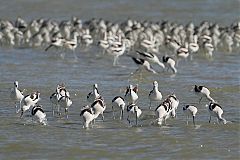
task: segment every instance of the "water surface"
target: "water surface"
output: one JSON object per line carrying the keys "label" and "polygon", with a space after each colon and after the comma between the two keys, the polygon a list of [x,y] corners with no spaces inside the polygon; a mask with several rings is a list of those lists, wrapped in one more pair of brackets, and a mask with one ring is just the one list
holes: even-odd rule
{"label": "water surface", "polygon": [[[178,67],[178,73],[175,77],[168,73],[163,72],[160,68],[154,66],[160,73],[156,75],[144,72],[142,79],[137,76],[129,76],[131,72],[135,72],[136,66],[129,57],[120,57],[120,63],[128,67],[112,67],[112,61],[110,57],[99,55],[101,51],[94,47],[87,51],[78,48],[77,53],[80,62],[74,63],[70,52],[63,61],[54,50],[46,53],[43,48],[33,49],[6,48],[2,47],[0,50],[0,107],[0,159],[93,159],[124,159],[128,158],[135,159],[239,159],[240,153],[239,111],[240,83],[240,66],[239,62],[240,56],[239,52],[228,54],[217,51],[214,54],[214,59],[210,61],[201,56],[194,57],[193,61],[181,61]],[[68,19],[73,15],[87,19],[94,17],[101,17],[115,21],[120,21],[130,17],[138,19],[159,20],[167,19],[181,23],[185,23],[191,20],[198,24],[205,19],[228,25],[238,18],[239,1],[225,1],[203,0],[191,1],[187,0],[174,2],[166,1],[91,1],[51,1],[39,0],[35,1],[26,0],[22,1],[7,1],[1,2],[0,15],[4,18],[14,20],[18,15],[28,20],[41,17],[48,17],[58,19]],[[14,104],[10,102],[9,92],[15,80],[19,80],[20,89],[26,88],[26,94],[37,90],[41,92],[41,102],[47,113],[49,126],[42,126],[31,121],[31,117],[26,116],[22,120],[14,112]],[[112,119],[111,106],[111,101],[116,94],[123,96],[125,87],[130,84],[139,84],[139,100],[138,104],[143,110],[143,115],[140,119],[140,127],[130,127],[126,120],[121,121]],[[168,126],[162,127],[149,125],[154,118],[153,113],[148,110],[149,101],[147,97],[154,80],[159,81],[159,87],[164,97],[171,93],[175,92],[180,101],[176,119],[168,119]],[[91,129],[87,130],[82,128],[82,120],[79,116],[81,107],[87,104],[86,95],[91,91],[93,83],[98,83],[99,89],[107,104],[104,123],[99,119]],[[212,92],[212,97],[222,105],[224,110],[224,117],[231,122],[226,125],[208,124],[209,115],[205,105],[208,101],[204,100],[198,105],[198,97],[190,91],[193,84],[202,84],[209,87]],[[56,84],[64,81],[70,92],[73,102],[68,120],[52,117],[49,96],[54,92]],[[191,125],[186,126],[185,117],[182,112],[182,107],[188,103],[195,104],[198,108],[198,113],[196,119],[197,129]]]}

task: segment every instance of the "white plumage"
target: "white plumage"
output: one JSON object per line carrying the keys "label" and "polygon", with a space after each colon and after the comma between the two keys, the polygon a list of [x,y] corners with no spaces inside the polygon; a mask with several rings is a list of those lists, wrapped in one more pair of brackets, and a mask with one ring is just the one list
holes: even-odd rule
{"label": "white plumage", "polygon": [[11,100],[15,103],[16,114],[18,111],[17,101],[18,103],[19,101],[19,107],[21,107],[21,100],[22,100],[24,96],[22,92],[22,90],[21,92],[18,88],[18,81],[15,81],[14,84],[14,88],[11,89],[10,96]]}
{"label": "white plumage", "polygon": [[184,112],[186,116],[186,121],[188,126],[188,120],[189,116],[192,116],[193,118],[193,123],[195,127],[195,117],[198,110],[196,106],[192,105],[185,105],[187,106],[183,107],[183,112]]}
{"label": "white plumage", "polygon": [[199,95],[201,98],[200,97],[199,104],[200,102],[201,101],[203,96],[204,96],[210,101],[214,102],[214,99],[210,96],[210,92],[208,88],[204,86],[199,86],[195,85],[194,88],[195,93]]}
{"label": "white plumage", "polygon": [[156,118],[157,124],[161,126],[163,123],[164,121],[164,125],[166,125],[166,121],[171,115],[173,118],[176,117],[176,112],[179,102],[180,101],[176,98],[175,94],[172,94],[168,96],[155,110],[156,115],[157,119]]}
{"label": "white plumage", "polygon": [[131,104],[127,106],[127,110],[128,114],[127,120],[129,123],[130,124],[131,124],[131,120],[130,119],[132,115],[135,115],[136,122],[136,126],[138,123],[138,119],[141,115],[142,114],[142,110],[135,104]]}
{"label": "white plumage", "polygon": [[116,108],[120,109],[120,120],[124,119],[123,118],[123,115],[125,107],[125,103],[124,99],[120,96],[116,96],[112,101],[112,106],[113,116],[115,120],[114,108]]}
{"label": "white plumage", "polygon": [[70,98],[66,93],[64,96],[60,97],[59,101],[58,102],[58,103],[60,107],[60,108],[64,108],[66,117],[68,120],[68,112],[69,108],[72,104],[72,100]]}
{"label": "white plumage", "polygon": [[125,95],[125,100],[129,103],[127,104],[131,104],[136,103],[136,102],[138,98],[137,92],[135,87],[135,89],[134,91],[133,85],[129,85],[129,87],[128,87],[126,92]]}
{"label": "white plumage", "polygon": [[141,57],[153,63],[155,63],[159,65],[160,67],[165,68],[165,65],[161,62],[160,61],[158,57],[156,57],[158,56],[154,54],[149,52],[144,52],[136,51]]}
{"label": "white plumage", "polygon": [[86,106],[81,110],[80,115],[81,117],[82,115],[84,123],[83,128],[89,128],[89,124],[96,118],[96,115],[94,113],[92,108],[89,108],[89,106]]}
{"label": "white plumage", "polygon": [[163,61],[167,66],[167,71],[169,68],[174,72],[172,73],[177,73],[177,70],[175,66],[176,63],[174,59],[168,56],[163,56]]}
{"label": "white plumage", "polygon": [[93,91],[88,94],[87,97],[88,102],[92,103],[97,99],[101,97],[98,90],[98,86],[99,85],[95,84],[93,86]]}
{"label": "white plumage", "polygon": [[22,117],[24,112],[25,112],[31,108],[29,107],[31,107],[35,106],[40,99],[40,92],[36,91],[38,92],[34,92],[29,95],[27,95],[22,99],[21,104],[22,105],[21,108],[21,113],[20,117]]}
{"label": "white plumage", "polygon": [[32,116],[36,117],[41,124],[46,125],[47,125],[47,121],[46,114],[43,110],[41,105],[36,105],[38,106],[34,106],[32,109],[32,113],[31,111],[32,115]]}
{"label": "white plumage", "polygon": [[148,97],[150,101],[149,109],[151,109],[151,105],[153,101],[156,102],[160,101],[162,99],[162,95],[158,88],[158,83],[159,82],[155,81],[153,83],[153,88],[150,92]]}
{"label": "white plumage", "polygon": [[213,102],[210,102],[208,106],[208,110],[210,114],[209,124],[211,121],[211,116],[217,117],[218,121],[219,122],[223,122],[221,123],[225,124],[227,123],[226,119],[225,119],[222,117],[223,111],[222,107],[218,104]]}
{"label": "white plumage", "polygon": [[91,105],[91,107],[94,113],[94,119],[96,119],[101,113],[102,119],[103,121],[104,119],[103,111],[104,112],[106,108],[106,106],[103,100],[101,99],[96,99]]}

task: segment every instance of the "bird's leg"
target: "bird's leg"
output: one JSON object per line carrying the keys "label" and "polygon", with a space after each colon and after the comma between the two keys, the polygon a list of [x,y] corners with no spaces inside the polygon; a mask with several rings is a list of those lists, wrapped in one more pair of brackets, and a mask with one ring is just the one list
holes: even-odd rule
{"label": "bird's leg", "polygon": [[199,101],[199,105],[202,99],[202,96]]}
{"label": "bird's leg", "polygon": [[52,104],[52,115],[54,118],[54,104]]}
{"label": "bird's leg", "polygon": [[210,124],[211,121],[211,117],[210,115],[209,122]]}
{"label": "bird's leg", "polygon": [[115,56],[114,57],[113,62],[113,66],[116,66],[117,64],[117,58],[119,57]]}
{"label": "bird's leg", "polygon": [[127,120],[129,123],[130,126],[131,124],[131,122],[129,118],[129,116],[128,114]]}
{"label": "bird's leg", "polygon": [[164,118],[164,125],[166,125],[166,118]]}
{"label": "bird's leg", "polygon": [[78,58],[76,54],[74,49],[73,52],[72,50],[75,60],[76,62],[78,59]]}
{"label": "bird's leg", "polygon": [[101,117],[102,115],[102,121],[104,121],[104,116],[102,112]]}
{"label": "bird's leg", "polygon": [[193,116],[193,120],[194,128],[196,126],[195,123],[195,116]]}
{"label": "bird's leg", "polygon": [[115,118],[114,107],[112,106],[113,118],[114,120]]}
{"label": "bird's leg", "polygon": [[121,110],[120,119],[121,121],[123,118],[123,110]]}
{"label": "bird's leg", "polygon": [[137,112],[135,112],[136,120],[136,127],[138,125],[138,121]]}
{"label": "bird's leg", "polygon": [[67,120],[68,118],[68,108],[65,108],[65,113]]}
{"label": "bird's leg", "polygon": [[60,107],[61,106],[57,105],[57,110],[59,116],[60,114]]}
{"label": "bird's leg", "polygon": [[21,113],[20,118],[22,118],[23,114],[23,109],[21,109]]}
{"label": "bird's leg", "polygon": [[17,102],[15,102],[15,112],[18,113],[18,109]]}

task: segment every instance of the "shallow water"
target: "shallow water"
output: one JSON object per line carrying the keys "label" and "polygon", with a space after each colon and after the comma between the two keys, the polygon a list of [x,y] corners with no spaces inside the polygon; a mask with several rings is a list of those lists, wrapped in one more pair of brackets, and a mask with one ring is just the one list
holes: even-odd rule
{"label": "shallow water", "polygon": [[[236,52],[229,54],[216,51],[212,62],[201,56],[194,56],[192,61],[180,61],[177,75],[173,76],[169,73],[164,72],[157,66],[153,66],[160,72],[157,76],[144,72],[142,78],[137,75],[130,77],[130,73],[135,71],[136,65],[127,57],[120,57],[120,63],[128,67],[112,67],[112,59],[106,56],[102,56],[97,48],[93,47],[87,51],[78,48],[77,53],[80,62],[74,63],[72,53],[67,53],[65,59],[61,59],[54,49],[46,53],[43,48],[34,49],[0,48],[0,107],[0,152],[0,159],[92,159],[124,159],[128,158],[135,159],[240,159],[240,114],[239,110],[240,84],[240,53]],[[11,11],[16,10],[20,16],[30,20],[39,16],[63,19],[76,15],[85,19],[96,17],[102,17],[118,21],[129,17],[138,18],[142,17],[151,20],[160,20],[164,19],[177,20],[182,23],[187,22],[192,19],[199,24],[204,18],[226,24],[233,22],[237,18],[238,1],[184,1],[175,3],[166,1],[130,2],[124,0],[114,3],[110,1],[101,2],[97,1],[85,1],[79,2],[74,0],[66,2],[37,0],[38,8],[24,8],[28,6],[36,6],[32,1],[26,0],[19,6],[20,1],[2,2],[0,13],[4,18],[13,19],[18,15]],[[47,112],[48,126],[42,126],[32,121],[31,117],[26,116],[22,120],[15,113],[14,104],[10,102],[9,92],[15,80],[19,80],[20,89],[26,88],[26,94],[37,90],[41,92],[41,99],[40,103]],[[112,120],[111,101],[117,94],[123,96],[125,87],[130,84],[139,84],[139,100],[138,105],[144,110],[138,126],[129,127],[124,113],[125,121]],[[176,119],[168,119],[168,126],[162,127],[150,125],[154,119],[153,112],[148,110],[149,102],[147,96],[152,87],[153,80],[157,80],[161,91],[164,97],[171,93],[175,92],[180,101]],[[92,128],[87,130],[82,128],[82,120],[79,116],[81,107],[87,104],[86,97],[91,90],[94,83],[98,83],[99,89],[107,104],[104,123],[99,118]],[[227,120],[232,122],[225,125],[219,125],[215,123],[208,124],[209,115],[205,105],[208,101],[204,100],[198,105],[198,97],[190,91],[193,84],[202,84],[210,88],[212,97],[222,105],[224,110],[224,116]],[[64,81],[70,92],[73,102],[69,112],[69,120],[52,117],[49,96],[54,92],[56,84]],[[199,108],[196,119],[197,127],[193,127],[191,123],[187,126],[182,111],[182,107],[187,104],[194,104]],[[90,8],[99,8],[99,9],[91,12]],[[2,6],[9,6],[9,10]],[[45,7],[43,13],[41,6]],[[203,6],[208,3],[207,7]]]}

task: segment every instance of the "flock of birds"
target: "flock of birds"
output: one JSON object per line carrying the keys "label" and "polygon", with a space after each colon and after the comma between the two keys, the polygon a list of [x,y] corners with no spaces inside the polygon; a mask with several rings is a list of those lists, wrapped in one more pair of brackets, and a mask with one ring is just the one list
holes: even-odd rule
{"label": "flock of birds", "polygon": [[64,20],[60,22],[50,19],[35,19],[29,22],[19,17],[14,21],[4,20],[0,20],[0,45],[11,47],[38,48],[43,49],[48,52],[56,52],[64,57],[68,50],[72,51],[76,61],[79,58],[75,52],[79,46],[86,49],[95,46],[102,50],[103,54],[113,57],[113,65],[119,65],[119,57],[123,55],[129,56],[139,67],[137,71],[141,69],[145,69],[150,72],[157,73],[152,66],[153,62],[163,68],[171,69],[174,74],[177,73],[177,69],[175,65],[181,59],[191,58],[195,55],[200,54],[211,58],[216,50],[220,51],[229,52],[229,53],[240,50],[240,22],[236,21],[229,26],[222,26],[216,23],[205,21],[196,26],[192,21],[186,25],[178,24],[174,22],[165,21],[159,22],[141,21],[130,19],[120,23],[112,22],[102,19],[92,19],[87,21],[83,21],[77,17],[73,17],[69,20]]}
{"label": "flock of birds", "polygon": [[[175,94],[173,93],[167,96],[163,99],[162,93],[159,89],[157,81],[153,81],[153,89],[150,91],[148,96],[149,100],[149,110],[152,110],[153,105],[155,108],[154,110],[156,119],[150,124],[156,124],[160,126],[166,125],[166,120],[171,117],[175,119],[177,110],[179,104],[179,100]],[[14,86],[11,90],[10,97],[15,104],[16,109],[16,113],[20,113],[21,119],[26,113],[26,112],[31,110],[31,114],[33,118],[37,120],[40,124],[47,125],[47,119],[46,114],[43,109],[42,105],[39,105],[40,96],[40,92],[37,91],[27,95],[24,95],[22,91],[19,90],[19,86],[18,81],[14,81]],[[128,113],[127,120],[131,126],[135,118],[135,124],[137,127],[139,118],[142,114],[142,109],[137,105],[138,99],[138,85],[134,86],[130,84],[130,85],[126,87],[126,91],[124,97],[120,96],[117,96],[112,99],[112,112],[114,120],[115,118],[115,109],[119,110],[120,114],[119,119],[122,120],[124,119],[124,115],[125,109]],[[102,120],[104,121],[104,113],[107,107],[103,97],[100,93],[98,89],[98,85],[94,84],[91,92],[87,96],[87,100],[90,105],[83,106],[80,112],[80,115],[83,119],[83,128],[89,128],[91,124],[95,123],[95,120],[101,115]],[[68,120],[68,112],[70,107],[73,103],[70,97],[70,93],[66,88],[64,84],[58,84],[54,93],[50,97],[50,101],[52,104],[52,116],[60,115],[64,115]],[[204,86],[199,86],[195,85],[192,91],[200,96],[199,103],[200,103],[203,97],[209,100],[209,104],[206,105],[210,114],[209,124],[212,116],[217,118],[218,122],[225,124],[228,122],[222,117],[223,113],[223,108],[210,96],[210,92],[208,88]],[[183,107],[183,111],[186,115],[188,125],[189,116],[193,117],[193,124],[195,127],[195,117],[198,110],[196,106],[192,105],[187,105]],[[63,114],[61,110],[65,110]]]}
{"label": "flock of birds", "polygon": [[[74,17],[70,20],[65,20],[60,22],[50,19],[37,19],[27,22],[23,19],[19,17],[14,21],[0,20],[0,46],[4,47],[25,48],[39,48],[48,52],[57,52],[64,58],[65,54],[71,50],[76,61],[80,58],[76,53],[76,49],[81,47],[85,50],[95,46],[102,50],[102,55],[113,56],[113,66],[120,66],[119,61],[120,56],[125,55],[129,57],[139,66],[136,72],[144,70],[156,74],[157,72],[152,66],[153,63],[168,71],[170,69],[173,74],[177,73],[177,65],[180,59],[184,59],[191,58],[196,55],[202,55],[211,58],[216,50],[230,53],[240,50],[240,22],[238,21],[233,23],[229,26],[221,26],[216,23],[205,21],[196,26],[192,21],[186,25],[179,24],[167,21],[157,22],[145,21],[141,21],[130,19],[120,23],[112,22],[102,19],[93,19],[83,22],[80,18]],[[149,111],[154,107],[156,118],[152,124],[166,125],[166,120],[171,117],[176,117],[176,112],[180,101],[174,93],[167,96],[164,99],[158,87],[158,81],[153,81],[153,88],[148,95],[149,101]],[[46,114],[40,104],[39,106],[40,94],[38,91],[25,95],[19,89],[19,84],[15,80],[10,96],[16,107],[16,113],[20,113],[20,117],[23,117],[25,112],[31,110],[31,115],[36,118],[41,124],[46,125],[47,121]],[[112,99],[112,112],[115,120],[115,109],[120,110],[120,120],[124,119],[124,113],[126,109],[128,114],[127,120],[131,126],[133,119],[135,119],[135,124],[138,125],[138,120],[142,113],[141,108],[137,105],[138,99],[138,86],[128,85],[124,96],[117,96]],[[84,106],[79,114],[83,119],[84,128],[89,128],[92,123],[101,115],[103,121],[106,108],[106,104],[98,89],[98,85],[94,83],[92,91],[87,96],[88,105]],[[52,104],[52,116],[63,114],[61,110],[64,110],[64,115],[68,118],[69,107],[73,104],[70,94],[65,85],[61,84],[56,86],[56,91],[49,97]],[[209,100],[208,109],[210,115],[209,124],[212,116],[217,117],[218,121],[226,125],[227,121],[222,117],[223,109],[210,95],[208,87],[195,85],[192,90],[201,97],[199,103],[204,96]],[[195,125],[195,117],[198,111],[197,107],[193,105],[187,105],[182,108],[188,119],[192,115],[194,127]],[[157,107],[153,104],[157,103]]]}

